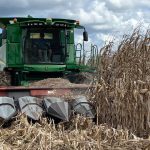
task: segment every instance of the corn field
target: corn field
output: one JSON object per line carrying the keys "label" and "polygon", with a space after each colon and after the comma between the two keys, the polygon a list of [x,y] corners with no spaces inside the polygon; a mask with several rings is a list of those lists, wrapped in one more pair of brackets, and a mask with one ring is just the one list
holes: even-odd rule
{"label": "corn field", "polygon": [[3,150],[78,150],[76,149],[83,150],[140,150],[140,149],[144,150],[148,150],[150,145],[150,139],[143,139],[139,138],[132,134],[128,130],[116,129],[111,127],[106,124],[96,125],[90,120],[86,118],[79,116],[73,117],[71,122],[67,124],[65,123],[61,123],[57,125],[53,123],[54,122],[50,120],[48,124],[46,119],[42,118],[41,122],[33,124],[29,123],[24,115],[19,115],[9,128],[0,130],[0,149]]}
{"label": "corn field", "polygon": [[102,48],[100,52],[99,58],[99,63],[97,66],[97,73],[96,88],[93,92],[93,97],[92,97],[94,101],[98,107],[98,119],[99,123],[106,123],[116,128],[129,129],[133,133],[139,136],[145,137],[149,135],[150,127],[150,44],[150,30],[148,29],[145,35],[141,35],[140,28],[136,28],[133,33],[129,36],[124,36],[122,40],[117,48],[117,50],[113,51],[113,47],[114,43],[112,42]]}
{"label": "corn field", "polygon": [[[11,125],[6,128],[0,128],[0,150],[78,150],[76,149],[83,150],[150,150],[150,141],[149,137],[150,125],[150,30],[148,29],[145,35],[141,34],[140,28],[136,28],[130,36],[124,36],[117,49],[114,51],[113,47],[115,43],[111,42],[103,47],[100,51],[99,55],[92,61],[97,69],[96,76],[93,83],[95,88],[90,91],[91,100],[97,108],[97,120],[96,122],[78,115],[73,117],[70,122],[62,122],[58,124],[54,124],[53,120],[48,120],[44,117],[40,121],[33,124],[28,122],[27,117],[21,114],[14,118]],[[0,124],[2,124],[1,119]]]}

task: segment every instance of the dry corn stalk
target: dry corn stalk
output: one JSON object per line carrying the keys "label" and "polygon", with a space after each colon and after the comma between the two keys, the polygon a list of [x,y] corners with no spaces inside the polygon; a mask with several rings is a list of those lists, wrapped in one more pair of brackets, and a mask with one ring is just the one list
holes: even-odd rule
{"label": "dry corn stalk", "polygon": [[112,126],[116,128],[118,127],[127,128],[139,135],[144,136],[145,134],[148,135],[150,127],[150,98],[149,94],[150,90],[150,45],[149,47],[150,39],[150,32],[149,28],[144,36],[140,34],[140,28],[136,28],[131,36],[124,36],[124,37],[115,53],[112,53],[113,46],[112,42],[106,46],[102,48],[101,54],[99,57],[99,64],[97,67],[97,87],[93,93],[93,99],[98,107],[99,111],[99,123],[107,123]]}
{"label": "dry corn stalk", "polygon": [[150,140],[145,140],[138,138],[133,134],[129,133],[129,130],[115,129],[105,124],[98,125],[94,125],[94,123],[89,119],[78,116],[72,119],[72,120],[67,126],[67,130],[63,128],[64,124],[63,123],[56,125],[51,121],[48,123],[44,118],[38,123],[33,124],[29,124],[25,116],[18,116],[9,128],[4,128],[6,129],[0,128],[0,150],[20,150],[24,149],[33,150],[47,150],[51,149],[60,150],[77,150],[75,149],[84,150],[103,150],[122,149],[129,150],[142,149],[147,148],[150,144]]}

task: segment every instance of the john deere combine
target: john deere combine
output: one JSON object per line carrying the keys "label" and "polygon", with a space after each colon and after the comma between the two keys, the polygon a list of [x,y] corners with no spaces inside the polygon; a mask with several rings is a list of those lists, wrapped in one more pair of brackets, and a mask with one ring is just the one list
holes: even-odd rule
{"label": "john deere combine", "polygon": [[84,30],[83,35],[83,40],[86,41],[88,40],[88,36],[86,31],[84,27],[79,24],[79,21],[73,20],[62,19],[58,19],[52,18],[53,19],[37,18],[0,18],[0,25],[2,29],[2,34],[0,34],[0,70],[5,72],[10,75],[11,79],[11,85],[22,85],[27,82],[32,80],[38,80],[54,76],[54,77],[63,75],[63,74],[67,73],[84,71],[88,69],[87,66],[83,65],[77,61],[77,51],[80,55],[81,58],[81,50],[77,50],[76,50],[74,40],[74,30],[75,28]]}
{"label": "john deere combine", "polygon": [[[60,97],[72,92],[72,90],[78,89],[79,91],[87,88],[88,86],[84,85],[80,85],[73,88],[60,87],[55,88],[41,87],[31,87],[17,86],[20,85],[24,85],[30,81],[45,79],[45,78],[61,76],[67,73],[78,73],[82,71],[87,71],[89,68],[81,62],[81,49],[76,49],[74,41],[74,28],[83,29],[83,41],[88,41],[88,35],[84,27],[79,24],[79,21],[74,20],[49,18],[0,18],[0,26],[2,29],[2,34],[0,34],[0,65],[1,77],[5,76],[6,80],[10,79],[11,83],[9,86],[0,87],[0,117],[6,121],[10,120],[14,116],[20,111],[25,114],[31,119],[36,121],[45,113],[49,116],[53,118],[68,121],[73,111],[89,117],[94,118],[94,110],[93,106],[88,103],[85,97],[81,96],[74,97],[74,101],[69,103],[64,100]],[[77,61],[77,52],[79,55],[78,57],[80,61]]]}

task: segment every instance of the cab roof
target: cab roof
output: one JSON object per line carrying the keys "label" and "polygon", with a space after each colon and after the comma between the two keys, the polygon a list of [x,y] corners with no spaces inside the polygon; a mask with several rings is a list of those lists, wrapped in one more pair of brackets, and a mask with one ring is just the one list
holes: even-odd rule
{"label": "cab roof", "polygon": [[15,19],[18,20],[16,21],[20,23],[22,22],[35,21],[33,20],[38,21],[46,22],[47,20],[51,20],[53,22],[64,22],[69,24],[73,24],[77,21],[75,20],[68,19],[54,18],[40,18],[26,17],[5,17],[3,18],[4,17],[0,18],[0,27],[5,26],[6,26],[11,23],[9,22]]}

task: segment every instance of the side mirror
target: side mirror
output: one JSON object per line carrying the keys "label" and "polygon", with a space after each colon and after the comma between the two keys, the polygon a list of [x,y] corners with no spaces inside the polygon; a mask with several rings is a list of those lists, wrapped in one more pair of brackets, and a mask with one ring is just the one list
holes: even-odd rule
{"label": "side mirror", "polygon": [[88,41],[88,34],[85,30],[83,33],[83,39],[84,41]]}

